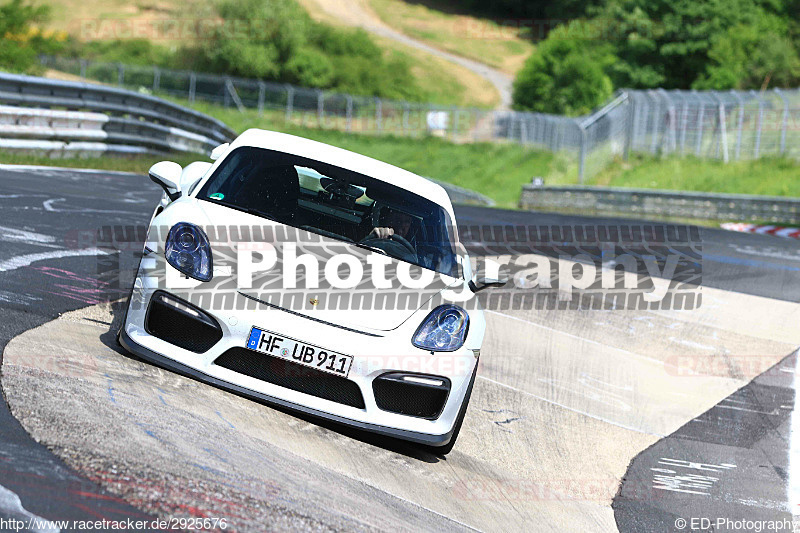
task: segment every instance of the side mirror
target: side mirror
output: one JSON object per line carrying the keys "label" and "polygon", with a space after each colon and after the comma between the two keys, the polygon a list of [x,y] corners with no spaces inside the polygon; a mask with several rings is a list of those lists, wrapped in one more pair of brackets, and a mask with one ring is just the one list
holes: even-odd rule
{"label": "side mirror", "polygon": [[497,287],[501,287],[507,284],[509,280],[506,278],[499,279],[489,278],[476,278],[469,281],[468,285],[474,294],[488,288]]}
{"label": "side mirror", "polygon": [[222,157],[227,151],[230,145],[229,143],[225,143],[218,146],[211,151],[209,158],[213,161],[215,161]]}
{"label": "side mirror", "polygon": [[152,166],[149,171],[149,176],[152,181],[162,187],[171,201],[173,201],[180,197],[181,192],[180,187],[180,183],[182,168],[179,164],[169,161],[162,161]]}

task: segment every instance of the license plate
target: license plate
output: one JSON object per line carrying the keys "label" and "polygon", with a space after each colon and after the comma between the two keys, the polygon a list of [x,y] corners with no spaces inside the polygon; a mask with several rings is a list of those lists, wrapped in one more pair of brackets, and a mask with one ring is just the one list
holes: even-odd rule
{"label": "license plate", "polygon": [[313,345],[308,344],[286,336],[258,328],[252,327],[247,343],[247,347],[252,350],[291,361],[339,376],[347,377],[352,364],[353,356],[341,354]]}

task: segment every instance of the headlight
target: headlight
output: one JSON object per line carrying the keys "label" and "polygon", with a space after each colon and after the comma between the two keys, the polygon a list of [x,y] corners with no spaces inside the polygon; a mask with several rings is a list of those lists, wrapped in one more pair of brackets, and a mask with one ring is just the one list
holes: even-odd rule
{"label": "headlight", "polygon": [[166,240],[165,255],[167,262],[182,273],[192,278],[202,281],[211,281],[213,274],[213,266],[210,245],[207,237],[201,228],[193,224],[181,222],[174,225],[171,229]]}
{"label": "headlight", "polygon": [[469,317],[466,311],[458,306],[450,305],[443,305],[434,309],[425,319],[415,333],[412,339],[412,345],[427,350],[448,352],[457,350],[463,345],[469,326]]}

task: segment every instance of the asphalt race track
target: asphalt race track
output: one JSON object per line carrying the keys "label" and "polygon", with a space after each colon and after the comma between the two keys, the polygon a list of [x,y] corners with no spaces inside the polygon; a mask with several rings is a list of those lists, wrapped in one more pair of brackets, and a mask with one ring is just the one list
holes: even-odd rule
{"label": "asphalt race track", "polygon": [[[800,248],[795,240],[702,229],[703,305],[694,310],[490,311],[478,379],[458,444],[446,458],[415,447],[313,420],[251,401],[147,364],[121,351],[113,340],[122,307],[105,303],[122,296],[97,276],[104,251],[80,246],[77,232],[107,225],[145,225],[161,193],[144,177],[127,174],[3,167],[0,171],[0,340],[4,400],[0,410],[0,518],[44,519],[37,529],[55,531],[55,520],[144,519],[156,516],[202,516],[228,519],[230,529],[400,530],[679,531],[681,519],[790,520],[800,509],[800,443],[799,415],[795,416],[795,355],[800,339]],[[459,225],[620,224],[624,221],[462,207],[456,209]],[[685,374],[680,358],[707,365]],[[707,529],[724,530],[714,522],[698,523]]]}

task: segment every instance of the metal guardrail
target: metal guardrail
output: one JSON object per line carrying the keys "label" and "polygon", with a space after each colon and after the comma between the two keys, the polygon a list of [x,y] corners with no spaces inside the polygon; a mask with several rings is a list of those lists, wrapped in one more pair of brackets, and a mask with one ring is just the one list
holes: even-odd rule
{"label": "metal guardrail", "polygon": [[786,224],[800,224],[800,199],[752,195],[639,189],[568,186],[557,186],[537,187],[527,185],[522,188],[520,207],[525,209],[607,216],[627,216],[640,218],[713,220],[718,221],[758,221]]}
{"label": "metal guardrail", "polygon": [[0,148],[43,151],[51,155],[58,155],[111,152],[126,153],[165,153],[175,151],[201,153],[208,153],[215,147],[234,138],[235,132],[219,121],[198,112],[158,98],[118,88],[86,83],[65,81],[5,73],[0,74]]}

